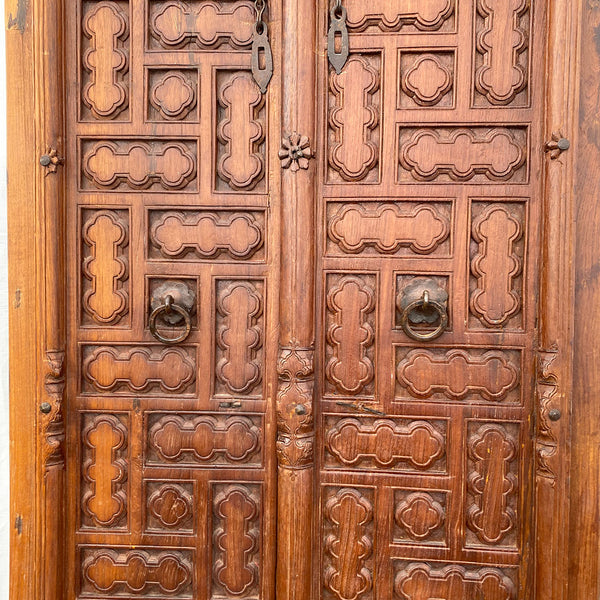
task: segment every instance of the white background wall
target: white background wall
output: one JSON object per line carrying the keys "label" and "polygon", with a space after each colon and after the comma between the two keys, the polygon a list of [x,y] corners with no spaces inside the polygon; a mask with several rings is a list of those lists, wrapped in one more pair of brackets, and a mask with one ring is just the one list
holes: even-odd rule
{"label": "white background wall", "polygon": [[0,33],[0,325],[0,382],[0,600],[8,600],[9,520],[9,467],[8,458],[9,454],[8,429],[8,331],[5,325],[8,321],[7,248],[6,237],[6,187],[7,183],[6,160],[6,99],[4,26],[0,26]]}

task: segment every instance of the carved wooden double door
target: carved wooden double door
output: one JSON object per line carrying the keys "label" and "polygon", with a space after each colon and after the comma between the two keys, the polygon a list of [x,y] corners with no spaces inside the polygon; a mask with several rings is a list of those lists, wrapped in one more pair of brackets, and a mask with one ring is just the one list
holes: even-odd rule
{"label": "carved wooden double door", "polygon": [[[75,0],[66,22],[68,319],[67,452],[68,496],[67,597],[72,599],[435,600],[521,600],[533,596],[534,370],[541,193],[546,1],[535,0],[269,0],[261,20],[254,0]],[[331,42],[338,68],[328,64],[328,30],[334,20],[345,27],[349,37],[334,32]]]}

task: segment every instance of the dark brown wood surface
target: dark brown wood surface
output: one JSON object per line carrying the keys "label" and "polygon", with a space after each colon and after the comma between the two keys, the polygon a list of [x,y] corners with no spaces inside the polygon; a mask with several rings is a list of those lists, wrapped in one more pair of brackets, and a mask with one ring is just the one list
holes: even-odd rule
{"label": "dark brown wood surface", "polygon": [[[253,1],[80,0],[68,6],[59,0],[8,3],[11,265],[12,597],[27,600],[138,598],[302,600],[558,599],[597,597],[598,539],[594,343],[600,318],[582,306],[594,301],[598,219],[595,204],[598,62],[593,35],[600,18],[597,3],[535,0],[342,0],[350,35],[349,57],[339,74],[326,62],[330,3],[323,0],[269,0],[265,16],[275,67],[265,95],[250,73],[255,6]],[[190,333],[183,342],[164,343],[184,332],[187,319]]]}

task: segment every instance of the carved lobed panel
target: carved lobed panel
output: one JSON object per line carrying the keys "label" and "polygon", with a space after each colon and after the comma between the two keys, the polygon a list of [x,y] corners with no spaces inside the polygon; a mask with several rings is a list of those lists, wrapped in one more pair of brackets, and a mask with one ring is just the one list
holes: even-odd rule
{"label": "carved lobed panel", "polygon": [[164,413],[152,412],[147,415],[146,427],[147,435],[146,460],[147,464],[160,464],[187,467],[233,466],[237,467],[258,466],[262,465],[262,436],[263,426],[261,417],[245,415],[190,413]]}
{"label": "carved lobed panel", "polygon": [[362,396],[372,397],[374,392],[375,370],[374,366],[375,348],[377,278],[372,274],[357,273],[345,274],[331,273],[327,276],[326,357],[326,392],[339,395]]}
{"label": "carved lobed panel", "polygon": [[265,162],[266,106],[265,97],[254,80],[250,71],[243,70],[231,71],[219,69],[216,74],[217,129],[217,148],[216,191],[237,191],[246,192],[254,190],[258,192],[265,192]]}
{"label": "carved lobed panel", "polygon": [[129,498],[128,485],[129,458],[128,453],[129,422],[127,413],[98,413],[84,412],[81,417],[82,457],[82,480],[81,501],[82,517],[81,522],[83,528],[120,529],[127,529],[128,505]]}
{"label": "carved lobed panel", "polygon": [[518,534],[519,469],[521,460],[520,423],[486,423],[474,421],[468,423],[467,432],[467,455],[466,546],[488,545],[495,547],[506,547],[515,548],[519,546]]}
{"label": "carved lobed panel", "polygon": [[196,357],[195,348],[181,346],[170,348],[158,345],[144,346],[82,346],[82,391],[89,394],[136,395],[143,393],[155,396],[171,395],[194,394],[196,387]]}
{"label": "carved lobed panel", "polygon": [[405,256],[417,255],[448,256],[451,251],[451,239],[453,218],[451,202],[389,202],[381,203],[349,202],[328,202],[327,207],[327,253],[331,255],[336,254],[347,254]]}
{"label": "carved lobed panel", "polygon": [[384,32],[398,31],[407,32],[445,32],[452,31],[455,26],[455,0],[398,0],[391,5],[388,0],[372,0],[368,2],[361,0],[345,0],[344,6],[347,10],[348,16],[348,26],[351,31],[365,31],[372,33],[378,30]]}
{"label": "carved lobed panel", "polygon": [[184,68],[149,68],[147,72],[147,121],[152,122],[184,122],[195,123],[199,122],[199,69]]}
{"label": "carved lobed panel", "polygon": [[126,140],[112,137],[108,139],[83,139],[81,150],[82,164],[81,189],[87,191],[108,191],[112,190],[125,191],[146,190],[155,192],[176,191],[182,190],[188,192],[197,191],[197,143],[190,140],[161,140],[154,138],[135,140]]}
{"label": "carved lobed panel", "polygon": [[177,210],[152,210],[148,211],[149,239],[148,251],[150,260],[189,261],[209,260],[214,261],[242,261],[263,262],[265,258],[266,216],[264,211],[186,210],[177,208]]}
{"label": "carved lobed panel", "polygon": [[399,53],[399,67],[397,108],[404,109],[430,107],[450,109],[455,107],[455,93],[456,51],[452,49],[429,51],[415,51],[402,49]]}
{"label": "carved lobed panel", "polygon": [[263,372],[264,317],[264,281],[258,280],[216,280],[216,314],[215,391],[216,395],[235,396],[260,395]]}
{"label": "carved lobed panel", "polygon": [[253,27],[256,17],[252,0],[217,1],[207,0],[188,0],[184,2],[178,1],[148,0],[148,40],[149,48],[155,50],[178,50],[188,52],[192,51],[221,49],[228,51],[235,49],[249,50],[252,42]]}
{"label": "carved lobed panel", "polygon": [[475,46],[474,59],[475,63],[474,100],[475,106],[526,106],[528,102],[530,31],[531,0],[475,0]]}
{"label": "carved lobed panel", "polygon": [[381,139],[381,70],[382,58],[380,53],[351,54],[341,74],[330,71],[328,149],[328,181],[333,183],[342,182],[355,182],[378,183],[380,178],[379,170]]}
{"label": "carved lobed panel", "polygon": [[196,528],[195,519],[196,504],[198,500],[196,494],[194,481],[158,480],[145,480],[145,527],[147,532],[154,534],[158,533],[171,534],[193,534]]}
{"label": "carved lobed panel", "polygon": [[81,305],[82,309],[81,318],[82,325],[99,327],[128,324],[125,319],[130,309],[129,252],[129,239],[130,219],[128,210],[89,209],[82,211],[82,252]]}
{"label": "carved lobed panel", "polygon": [[325,420],[325,466],[330,469],[375,470],[389,470],[414,473],[442,473],[446,472],[447,423],[443,420],[374,418],[364,417],[358,418],[336,417],[329,415]]}
{"label": "carved lobed panel", "polygon": [[397,598],[401,600],[454,600],[471,598],[485,600],[517,600],[517,593],[516,574],[513,569],[500,569],[496,567],[487,567],[420,563],[396,563],[396,571],[394,589]]}
{"label": "carved lobed panel", "polygon": [[133,549],[126,547],[93,547],[85,546],[80,548],[81,558],[81,592],[79,597],[88,598],[147,598],[151,597],[191,599],[193,595],[194,572],[193,563],[193,551],[144,547],[137,547]]}
{"label": "carved lobed panel", "polygon": [[82,2],[81,38],[81,81],[82,89],[80,115],[81,120],[129,120],[129,110],[130,78],[129,71],[130,39],[129,2],[122,0],[117,1]]}
{"label": "carved lobed panel", "polygon": [[373,598],[374,569],[374,554],[373,550],[374,534],[374,488],[343,488],[325,487],[322,492],[324,553],[322,566],[323,570],[323,598],[342,600],[367,600]]}
{"label": "carved lobed panel", "polygon": [[471,205],[471,242],[470,246],[471,266],[470,291],[470,315],[469,324],[471,328],[483,326],[490,329],[523,328],[523,273],[526,240],[525,221],[525,202],[490,203],[473,201]]}
{"label": "carved lobed panel", "polygon": [[440,402],[459,401],[470,403],[475,402],[487,402],[509,404],[518,404],[522,402],[521,393],[521,352],[516,350],[505,350],[427,348],[412,349],[397,347],[397,378],[396,399],[428,400]]}
{"label": "carved lobed panel", "polygon": [[395,489],[394,494],[394,524],[393,543],[397,543],[414,545],[419,544],[441,546],[447,546],[446,531],[449,493],[444,491]]}
{"label": "carved lobed panel", "polygon": [[260,484],[255,484],[225,483],[212,484],[213,510],[213,531],[212,598],[256,598],[260,596],[259,562],[260,558],[262,525],[261,518],[262,498]]}
{"label": "carved lobed panel", "polygon": [[412,183],[426,181],[445,184],[456,182],[491,183],[525,183],[528,179],[529,148],[528,143],[528,131],[526,127],[495,127],[466,126],[462,127],[413,128],[399,128],[399,165],[398,182],[403,183]]}

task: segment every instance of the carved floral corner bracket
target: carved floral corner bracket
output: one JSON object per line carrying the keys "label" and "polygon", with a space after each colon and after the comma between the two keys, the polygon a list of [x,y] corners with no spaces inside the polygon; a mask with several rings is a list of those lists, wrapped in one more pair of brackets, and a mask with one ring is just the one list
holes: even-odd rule
{"label": "carved floral corner bracket", "polygon": [[43,417],[41,425],[45,442],[43,450],[44,456],[44,466],[47,468],[54,465],[62,465],[64,461],[64,443],[65,431],[63,415],[63,397],[65,386],[64,358],[66,354],[61,350],[47,350],[46,356],[47,371],[44,382],[44,387],[48,398],[39,406]]}
{"label": "carved floral corner bracket", "polygon": [[281,347],[277,364],[277,370],[279,377],[279,382],[277,398],[277,418],[278,424],[277,447],[278,462],[280,466],[293,469],[302,469],[310,467],[313,461],[314,444],[313,407],[314,373],[314,348],[302,347],[297,340],[292,340],[289,345]]}
{"label": "carved floral corner bracket", "polygon": [[538,353],[537,398],[537,411],[538,409],[536,444],[537,468],[537,475],[551,481],[552,485],[556,483],[557,474],[552,465],[553,459],[558,450],[558,438],[552,426],[552,421],[557,421],[561,416],[560,410],[552,406],[560,396],[558,370],[556,362],[559,356],[559,351],[556,345],[548,349],[540,349]]}
{"label": "carved floral corner bracket", "polygon": [[309,168],[309,160],[314,157],[314,152],[311,147],[309,138],[296,132],[293,132],[283,138],[281,148],[278,155],[281,161],[281,165],[283,169],[290,169],[294,174],[301,169],[306,170]]}

